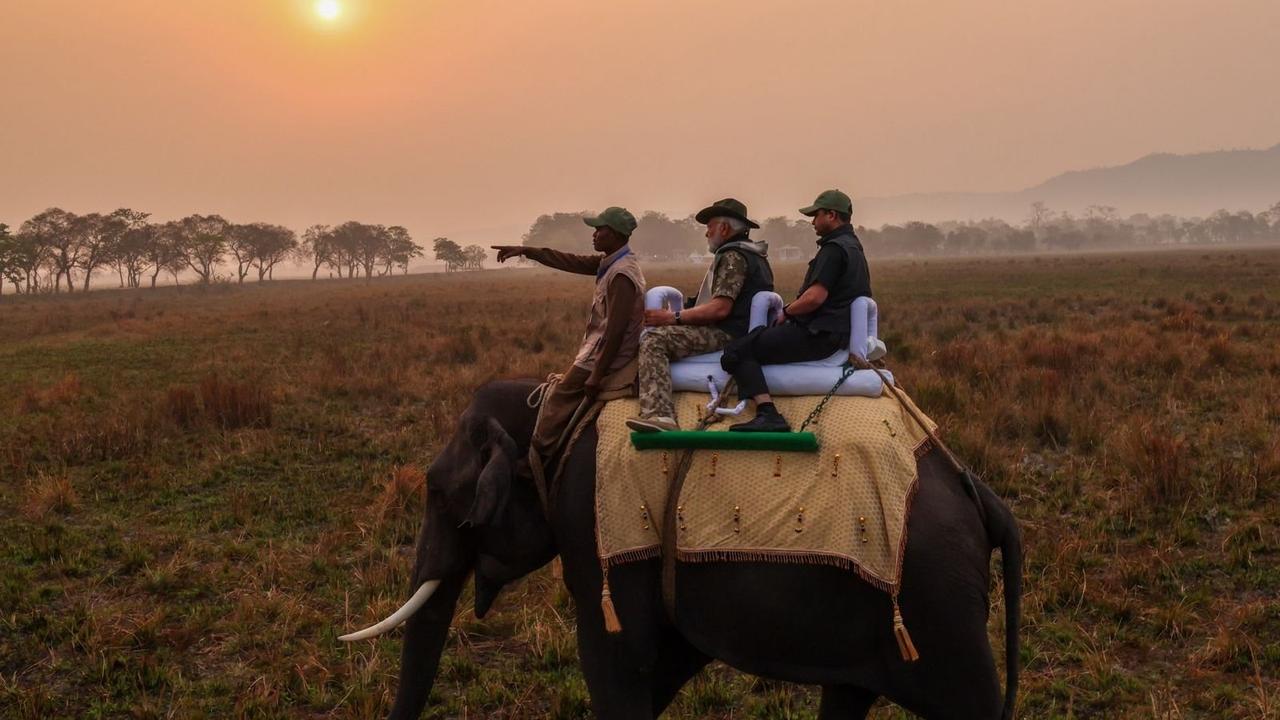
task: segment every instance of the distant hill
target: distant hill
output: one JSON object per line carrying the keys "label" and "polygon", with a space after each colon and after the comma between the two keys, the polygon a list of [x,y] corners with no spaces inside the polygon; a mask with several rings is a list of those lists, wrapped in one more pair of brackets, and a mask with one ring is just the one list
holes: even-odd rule
{"label": "distant hill", "polygon": [[1026,220],[1031,202],[1041,201],[1054,210],[1079,213],[1092,204],[1114,206],[1122,217],[1135,213],[1168,213],[1184,217],[1205,216],[1219,209],[1261,211],[1280,201],[1280,144],[1265,150],[1231,150],[1182,155],[1162,153],[1149,155],[1126,165],[1062,173],[1034,187],[1020,191],[996,193],[921,193],[855,200],[856,222],[871,227],[914,220],[930,222],[998,217],[1011,222]]}

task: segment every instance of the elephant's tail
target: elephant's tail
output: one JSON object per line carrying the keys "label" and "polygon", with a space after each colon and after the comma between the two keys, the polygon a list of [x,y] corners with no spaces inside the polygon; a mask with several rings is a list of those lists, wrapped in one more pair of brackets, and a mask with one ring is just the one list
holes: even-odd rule
{"label": "elephant's tail", "polygon": [[983,483],[978,483],[977,488],[986,513],[985,520],[987,536],[992,547],[1001,549],[1006,625],[1006,687],[1002,720],[1011,720],[1015,715],[1018,682],[1020,645],[1019,636],[1023,574],[1023,551],[1020,531],[1016,520],[1006,504]]}

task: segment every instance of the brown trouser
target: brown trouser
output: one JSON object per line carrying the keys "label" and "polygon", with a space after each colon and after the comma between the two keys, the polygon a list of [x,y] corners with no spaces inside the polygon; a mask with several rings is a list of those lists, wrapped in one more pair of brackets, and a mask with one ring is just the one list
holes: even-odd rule
{"label": "brown trouser", "polygon": [[569,423],[585,396],[584,387],[585,381],[590,375],[590,370],[574,365],[564,376],[551,392],[543,399],[536,428],[531,443],[531,448],[545,463],[550,453],[554,452],[562,434],[568,429]]}

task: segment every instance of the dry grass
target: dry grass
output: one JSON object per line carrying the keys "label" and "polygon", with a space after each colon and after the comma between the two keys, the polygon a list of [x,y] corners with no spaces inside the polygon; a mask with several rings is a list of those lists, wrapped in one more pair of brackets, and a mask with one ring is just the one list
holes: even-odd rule
{"label": "dry grass", "polygon": [[[307,282],[9,299],[0,310],[0,447],[0,714],[9,717],[381,717],[393,693],[399,638],[351,648],[335,636],[399,605],[405,597],[423,499],[423,475],[475,386],[492,377],[541,377],[564,368],[580,335],[590,281],[541,270],[397,278],[375,283]],[[873,269],[892,369],[953,444],[1011,505],[1023,523],[1027,551],[1022,717],[1275,718],[1280,691],[1280,316],[1280,251],[1195,253],[877,263]],[[464,594],[437,687],[432,717],[577,718],[590,708],[576,658],[572,608],[560,583],[546,570],[511,588],[484,622],[473,619]],[[757,681],[717,666],[689,686],[670,715],[677,718],[813,718],[813,689]],[[651,283],[694,287],[698,268],[645,268]],[[793,288],[803,266],[777,267],[780,287]],[[990,630],[998,641],[1003,618],[997,601]]]}
{"label": "dry grass", "polygon": [[46,388],[30,387],[25,389],[19,399],[18,408],[19,413],[33,413],[70,403],[80,397],[82,390],[79,378],[75,373],[71,372],[66,374],[62,379]]}
{"label": "dry grass", "polygon": [[214,372],[202,380],[199,386],[201,405],[207,417],[217,426],[226,430],[242,428],[267,428],[271,425],[272,407],[268,391],[258,383],[227,381]]}
{"label": "dry grass", "polygon": [[64,475],[51,476],[41,473],[27,482],[23,507],[23,514],[29,520],[34,522],[41,521],[51,514],[65,515],[72,511],[79,505],[80,499],[69,478]]}
{"label": "dry grass", "polygon": [[391,517],[403,517],[411,515],[423,505],[426,477],[424,473],[416,467],[406,466],[396,466],[391,469],[382,486],[382,490],[369,509],[369,514],[378,524]]}

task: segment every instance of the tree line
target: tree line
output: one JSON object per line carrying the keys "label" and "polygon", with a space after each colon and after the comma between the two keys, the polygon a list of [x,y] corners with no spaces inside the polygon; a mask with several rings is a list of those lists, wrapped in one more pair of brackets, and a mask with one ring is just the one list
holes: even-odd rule
{"label": "tree line", "polygon": [[[154,289],[161,274],[170,274],[177,285],[181,273],[192,272],[201,284],[234,278],[239,284],[252,274],[258,281],[271,280],[276,266],[285,260],[311,264],[313,280],[322,268],[346,278],[384,276],[398,268],[407,274],[409,262],[424,254],[404,227],[347,222],[337,226],[313,225],[300,238],[288,227],[261,222],[236,224],[218,215],[194,215],[168,222],[153,222],[148,213],[122,208],[106,214],[94,213],[80,215],[52,207],[24,222],[14,234],[6,224],[0,224],[0,293],[7,281],[16,293],[88,291],[95,272],[116,272],[120,287],[138,288],[145,282]],[[218,275],[225,267],[231,274]]]}
{"label": "tree line", "polygon": [[[115,271],[120,287],[156,286],[159,276],[168,273],[176,285],[182,273],[193,273],[200,284],[234,278],[239,284],[252,275],[259,281],[272,279],[277,265],[288,260],[309,266],[314,280],[323,268],[341,278],[386,276],[398,269],[407,274],[410,261],[425,255],[404,227],[347,222],[335,226],[312,225],[299,237],[287,227],[259,222],[237,225],[218,215],[194,215],[168,222],[153,222],[148,213],[122,208],[109,213],[80,215],[52,207],[23,222],[16,233],[0,222],[0,294],[7,283],[17,293],[88,291],[95,273]],[[1000,219],[960,222],[888,224],[875,229],[858,226],[858,233],[869,256],[968,255],[1135,248],[1167,245],[1280,243],[1280,201],[1261,212],[1219,210],[1206,217],[1136,214],[1121,218],[1114,207],[1093,204],[1080,214],[1054,210],[1039,202],[1032,204],[1025,220],[1014,225]],[[632,247],[653,260],[680,260],[706,252],[704,228],[691,217],[674,219],[652,210],[640,216]],[[770,216],[752,236],[769,243],[774,259],[809,258],[814,237],[809,220]],[[523,244],[581,252],[586,241],[581,212],[540,215],[523,237]],[[463,247],[442,236],[433,240],[432,253],[448,272],[481,269],[489,255],[478,245]]]}
{"label": "tree line", "polygon": [[488,258],[488,252],[480,245],[470,245],[464,248],[457,243],[444,237],[438,237],[433,240],[433,250],[435,259],[445,263],[447,273],[463,270],[482,270],[484,261]]}
{"label": "tree line", "polygon": [[[877,229],[858,226],[857,232],[869,256],[910,256],[1064,252],[1097,249],[1117,249],[1190,244],[1239,244],[1280,242],[1280,202],[1259,213],[1220,210],[1206,217],[1183,218],[1165,214],[1160,215],[1136,214],[1121,218],[1114,207],[1093,204],[1081,214],[1054,210],[1039,202],[1032,204],[1024,222],[1013,224],[1001,219],[959,222],[886,224]],[[675,220],[657,211],[640,215],[632,244],[637,253],[658,260],[679,260],[706,252],[704,229],[692,216]],[[581,252],[584,244],[582,213],[557,213],[540,216],[523,237],[523,244]],[[811,257],[815,238],[809,220],[770,216],[751,237],[769,243],[771,257],[786,259],[784,249],[795,248],[799,257]]]}

